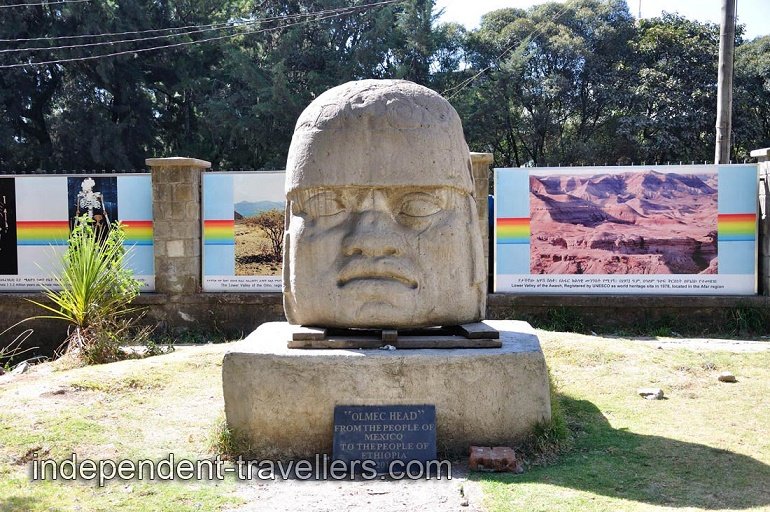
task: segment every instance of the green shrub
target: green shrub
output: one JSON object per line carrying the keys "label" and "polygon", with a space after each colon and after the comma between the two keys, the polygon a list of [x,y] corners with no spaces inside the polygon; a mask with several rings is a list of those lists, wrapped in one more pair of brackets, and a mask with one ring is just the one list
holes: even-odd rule
{"label": "green shrub", "polygon": [[62,320],[71,324],[69,334],[59,351],[74,356],[88,364],[108,362],[121,358],[120,347],[132,330],[132,320],[128,315],[138,311],[129,305],[139,293],[140,282],[133,278],[132,271],[125,266],[127,255],[124,247],[125,231],[119,223],[114,224],[106,235],[100,230],[95,229],[91,221],[85,216],[79,219],[70,235],[68,247],[63,257],[63,268],[60,275],[54,276],[59,290],[46,288],[44,294],[52,305],[30,300],[35,304],[46,310],[48,314],[36,317]]}

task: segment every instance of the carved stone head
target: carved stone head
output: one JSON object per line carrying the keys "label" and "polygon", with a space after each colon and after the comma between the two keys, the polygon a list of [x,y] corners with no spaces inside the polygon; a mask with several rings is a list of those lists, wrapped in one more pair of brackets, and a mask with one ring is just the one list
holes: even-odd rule
{"label": "carved stone head", "polygon": [[400,328],[467,323],[483,319],[486,299],[486,274],[475,200],[470,158],[459,117],[451,105],[437,93],[408,81],[386,80],[366,80],[347,83],[324,92],[307,107],[297,122],[289,152],[286,172],[287,224],[284,247],[284,310],[290,323],[326,327]]}

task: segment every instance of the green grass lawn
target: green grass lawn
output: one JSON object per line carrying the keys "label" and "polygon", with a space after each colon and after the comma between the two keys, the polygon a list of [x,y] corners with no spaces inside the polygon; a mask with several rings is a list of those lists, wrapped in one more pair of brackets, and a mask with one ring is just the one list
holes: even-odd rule
{"label": "green grass lawn", "polygon": [[[541,340],[551,371],[558,385],[560,401],[573,434],[573,446],[549,467],[532,467],[523,475],[475,475],[482,483],[489,511],[524,510],[528,511],[591,510],[602,511],[680,509],[695,510],[734,509],[770,510],[770,352],[742,353],[664,349],[634,341],[540,331]],[[636,394],[637,387],[659,387],[665,390],[666,400],[646,401]],[[733,385],[716,381],[721,370],[731,370],[739,380]]]}
{"label": "green grass lawn", "polygon": [[164,356],[48,373],[47,365],[10,382],[0,381],[0,511],[75,510],[91,511],[128,510],[188,511],[215,510],[241,502],[233,494],[235,483],[231,480],[204,482],[164,482],[114,481],[101,488],[90,482],[31,482],[27,452],[39,451],[39,458],[65,459],[75,452],[80,459],[162,459],[173,453],[176,459],[186,458],[195,460],[210,457],[209,438],[222,415],[221,359],[226,345],[210,345],[180,350]]}
{"label": "green grass lawn", "polygon": [[[637,341],[538,331],[572,435],[571,447],[549,466],[531,466],[523,475],[476,474],[473,478],[481,482],[488,510],[653,510],[770,509],[770,352],[736,353],[664,348]],[[235,481],[150,483],[114,481],[102,489],[89,482],[29,482],[29,460],[33,451],[43,458],[63,459],[76,452],[81,459],[160,459],[172,453],[178,458],[201,459],[212,456],[210,442],[222,415],[221,360],[227,344],[182,349],[169,355],[57,372],[48,363],[18,378],[0,377],[0,510],[216,510],[241,504]],[[647,401],[635,394],[638,387],[663,387],[667,400]],[[732,370],[739,380],[734,384],[719,383],[715,377],[722,370]]]}

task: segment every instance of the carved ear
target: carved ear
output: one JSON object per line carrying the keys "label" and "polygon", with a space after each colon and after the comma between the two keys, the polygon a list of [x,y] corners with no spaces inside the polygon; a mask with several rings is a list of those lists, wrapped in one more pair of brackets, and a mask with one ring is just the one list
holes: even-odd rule
{"label": "carved ear", "polygon": [[[483,249],[483,242],[480,235],[479,220],[477,213],[477,207],[475,198],[469,194],[468,200],[471,218],[475,225],[469,226],[469,230],[472,239],[470,242],[472,247],[471,254],[473,261],[473,274],[472,278],[474,284],[485,283],[487,274]],[[478,237],[473,235],[479,233]]]}
{"label": "carved ear", "polygon": [[[471,185],[471,190],[475,192],[475,178],[473,172],[472,161],[470,157],[470,153],[468,153],[469,156],[467,160],[467,169],[470,177]],[[472,196],[474,196],[475,197],[473,193]]]}
{"label": "carved ear", "polygon": [[291,277],[290,258],[289,259],[290,249],[290,243],[289,222],[291,214],[291,201],[287,199],[285,213],[285,222],[283,246],[282,258],[283,262],[282,277],[282,285],[284,313],[289,323],[294,325],[293,314],[296,307],[290,281]]}
{"label": "carved ear", "polygon": [[477,207],[475,198],[469,194],[469,204],[471,221],[477,224],[474,226],[469,226],[471,250],[472,264],[472,280],[471,287],[475,289],[478,297],[477,302],[479,306],[478,316],[479,320],[484,319],[486,311],[487,287],[487,270],[483,247],[483,241],[480,236],[479,219],[477,213]]}

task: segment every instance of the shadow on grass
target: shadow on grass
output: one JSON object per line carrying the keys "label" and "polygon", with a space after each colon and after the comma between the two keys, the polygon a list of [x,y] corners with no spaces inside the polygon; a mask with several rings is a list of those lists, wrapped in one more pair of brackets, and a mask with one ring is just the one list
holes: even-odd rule
{"label": "shadow on grass", "polygon": [[574,489],[620,499],[670,507],[693,507],[707,509],[742,509],[770,505],[770,466],[750,457],[703,445],[679,441],[662,437],[635,434],[623,429],[614,429],[596,406],[590,402],[561,395],[560,399],[571,427],[575,433],[574,448],[552,466],[532,469],[523,475],[487,474],[477,476],[481,481],[518,484],[525,483],[542,483]]}

